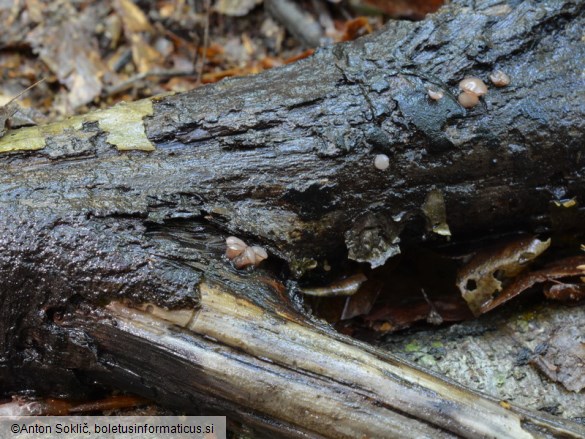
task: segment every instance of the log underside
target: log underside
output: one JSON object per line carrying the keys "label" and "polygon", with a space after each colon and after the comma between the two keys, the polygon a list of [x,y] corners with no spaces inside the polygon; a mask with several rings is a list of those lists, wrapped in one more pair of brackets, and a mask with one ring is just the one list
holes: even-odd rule
{"label": "log underside", "polygon": [[[585,103],[583,86],[585,2],[567,1],[527,1],[505,7],[493,0],[469,8],[465,1],[455,2],[420,23],[394,22],[376,35],[321,50],[310,59],[254,77],[230,80],[186,93],[123,107],[124,125],[117,127],[113,110],[54,125],[8,133],[0,142],[0,172],[0,393],[33,388],[54,395],[90,391],[89,380],[125,389],[192,413],[196,406],[241,420],[274,437],[453,437],[527,437],[552,435],[585,436],[581,425],[516,408],[504,409],[497,402],[464,389],[369,346],[340,335],[305,312],[297,285],[337,276],[360,263],[376,265],[398,250],[398,240],[444,245],[445,239],[428,231],[423,222],[433,220],[421,209],[431,192],[442,194],[453,241],[518,232],[583,233]],[[464,75],[485,76],[495,68],[507,72],[513,80],[507,88],[491,89],[480,105],[467,111],[456,103],[457,84]],[[238,271],[223,257],[225,237],[232,234],[267,248],[271,257],[258,270]],[[566,216],[553,212],[551,202],[574,197],[579,205]],[[388,171],[375,170],[372,158],[380,152],[392,158]],[[430,86],[444,90],[446,97],[436,103],[429,100],[425,91]],[[125,130],[141,139],[125,152]]]}

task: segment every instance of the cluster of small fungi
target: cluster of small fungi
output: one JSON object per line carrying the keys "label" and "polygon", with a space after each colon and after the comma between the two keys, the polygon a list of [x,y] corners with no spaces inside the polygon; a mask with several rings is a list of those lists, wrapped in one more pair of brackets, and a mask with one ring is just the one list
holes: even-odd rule
{"label": "cluster of small fungi", "polygon": [[[458,97],[458,101],[464,108],[472,108],[479,103],[479,99],[487,93],[488,89],[485,83],[480,78],[474,77],[468,77],[459,82],[460,93]],[[497,87],[504,87],[510,84],[510,79],[508,75],[500,70],[496,70],[489,75],[490,81]],[[443,92],[439,90],[429,89],[427,90],[429,98],[436,101],[443,98]]]}
{"label": "cluster of small fungi", "polygon": [[[458,97],[459,104],[465,108],[472,108],[478,104],[480,97],[484,96],[488,90],[487,86],[480,78],[474,77],[467,77],[459,82],[459,87],[460,93]],[[505,73],[500,70],[496,70],[489,74],[489,78],[493,85],[497,87],[504,87],[510,84],[510,77]],[[381,170],[385,170],[389,167],[390,163],[389,157],[384,154],[379,154],[375,156],[374,163],[375,168]],[[429,88],[427,92],[429,98],[434,101],[438,101],[444,97],[444,94],[441,90]]]}
{"label": "cluster of small fungi", "polygon": [[226,238],[226,256],[234,265],[238,270],[250,266],[257,266],[264,260],[268,258],[268,254],[264,248],[257,246],[249,246],[242,240],[233,236]]}
{"label": "cluster of small fungi", "polygon": [[[474,77],[468,77],[459,82],[459,88],[461,91],[458,98],[459,103],[466,108],[471,108],[478,104],[479,98],[483,96],[487,93],[488,89],[485,83],[480,78]],[[504,87],[510,84],[510,80],[509,76],[500,70],[496,70],[489,75],[490,81],[497,87]]]}

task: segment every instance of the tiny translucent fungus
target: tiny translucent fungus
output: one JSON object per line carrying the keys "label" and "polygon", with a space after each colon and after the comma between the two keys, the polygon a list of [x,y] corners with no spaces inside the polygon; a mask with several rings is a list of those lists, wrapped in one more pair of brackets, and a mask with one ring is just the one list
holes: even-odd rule
{"label": "tiny translucent fungus", "polygon": [[427,93],[429,97],[429,98],[435,101],[442,99],[444,95],[442,91],[438,90],[427,89]]}
{"label": "tiny translucent fungus", "polygon": [[226,239],[226,247],[227,245],[226,254],[227,258],[231,260],[243,253],[247,246],[245,242],[238,238],[233,236],[231,236]]}
{"label": "tiny translucent fungus", "polygon": [[471,108],[477,105],[479,101],[479,97],[476,95],[469,93],[462,92],[458,97],[458,100],[461,105],[465,108]]}
{"label": "tiny translucent fungus", "polygon": [[488,89],[485,83],[480,79],[476,77],[468,77],[459,82],[459,88],[461,91],[460,95],[458,96],[458,100],[461,105],[466,108],[471,108],[478,104],[479,98],[487,93]]}
{"label": "tiny translucent fungus", "polygon": [[497,87],[504,87],[510,84],[510,78],[507,74],[500,70],[494,70],[489,76],[490,81]]}
{"label": "tiny translucent fungus", "polygon": [[251,265],[256,265],[256,255],[254,251],[251,247],[247,247],[242,254],[233,259],[234,266],[238,269],[244,268]]}
{"label": "tiny translucent fungus", "polygon": [[385,170],[389,167],[390,161],[388,156],[384,154],[378,154],[377,156],[376,154],[374,161],[374,165],[377,169],[381,170]]}
{"label": "tiny translucent fungus", "polygon": [[268,255],[265,249],[259,246],[253,246],[250,248],[254,251],[255,255],[256,264],[255,265],[259,264],[260,262],[268,258]]}
{"label": "tiny translucent fungus", "polygon": [[480,79],[476,77],[468,77],[459,82],[459,87],[462,92],[472,94],[478,97],[485,95],[487,93],[488,89],[485,83]]}
{"label": "tiny translucent fungus", "polygon": [[226,257],[231,260],[235,267],[238,269],[244,268],[251,265],[256,266],[260,264],[264,260],[268,258],[268,254],[266,250],[259,246],[249,246],[242,240],[236,237],[231,236],[226,239]]}

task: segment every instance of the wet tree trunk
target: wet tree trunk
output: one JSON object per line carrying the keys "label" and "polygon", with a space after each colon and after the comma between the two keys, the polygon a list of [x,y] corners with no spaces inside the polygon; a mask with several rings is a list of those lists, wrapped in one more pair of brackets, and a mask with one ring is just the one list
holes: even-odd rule
{"label": "wet tree trunk", "polygon": [[[585,108],[583,89],[585,2],[556,0],[505,5],[491,0],[472,7],[457,1],[420,23],[395,22],[378,34],[347,44],[322,49],[310,59],[253,77],[230,80],[191,92],[117,107],[48,126],[10,131],[0,142],[0,392],[33,388],[56,394],[82,388],[89,378],[161,400],[164,404],[194,411],[193,405],[223,413],[284,437],[375,437],[468,436],[528,437],[533,426],[543,422],[552,433],[567,428],[579,435],[579,427],[510,410],[341,335],[304,314],[296,294],[296,279],[322,275],[325,261],[336,271],[345,268],[348,259],[377,266],[399,251],[399,240],[445,239],[431,231],[444,230],[443,209],[453,241],[515,231],[550,231],[557,223],[550,203],[567,198],[583,199]],[[236,271],[223,256],[225,236],[234,234],[268,249],[270,257],[259,270]],[[457,102],[457,83],[467,74],[485,79],[496,68],[511,76],[510,86],[492,88],[477,106],[466,111]],[[582,208],[561,224],[565,228],[582,228]],[[373,166],[376,153],[390,157],[390,167],[382,171]],[[435,102],[427,97],[427,88],[442,90],[445,98]],[[436,207],[428,210],[430,193]]]}

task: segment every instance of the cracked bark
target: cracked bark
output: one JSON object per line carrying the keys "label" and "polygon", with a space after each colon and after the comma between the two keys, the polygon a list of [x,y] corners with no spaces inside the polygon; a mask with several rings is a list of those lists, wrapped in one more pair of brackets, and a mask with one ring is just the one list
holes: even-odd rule
{"label": "cracked bark", "polygon": [[[155,99],[153,116],[143,118],[147,136],[157,149],[151,152],[114,150],[99,123],[85,123],[81,129],[46,135],[44,149],[0,154],[0,379],[0,392],[33,388],[58,394],[82,389],[90,377],[185,409],[195,402],[285,437],[325,437],[445,435],[519,437],[543,422],[552,434],[565,428],[583,434],[577,425],[501,409],[497,404],[398,362],[394,357],[338,335],[303,313],[295,295],[296,279],[322,276],[325,259],[338,272],[347,266],[347,247],[361,248],[366,260],[394,246],[396,240],[435,240],[417,220],[428,193],[439,190],[445,199],[448,223],[454,240],[519,231],[551,231],[558,222],[550,210],[551,200],[585,196],[582,180],[585,103],[582,86],[584,2],[568,0],[503,4],[496,2],[456,2],[419,23],[393,22],[378,34],[351,43],[321,49],[310,59],[253,77],[231,80],[183,94]],[[238,273],[222,258],[224,237],[233,234],[266,247],[272,255],[260,271]],[[457,83],[465,74],[486,78],[493,69],[503,70],[513,78],[508,88],[492,88],[478,107],[465,111],[456,103]],[[183,311],[188,321],[120,305],[119,300]],[[377,171],[372,164],[376,153],[385,153],[392,159],[388,171]],[[561,226],[582,232],[582,207]],[[425,91],[431,86],[445,91],[445,99],[431,103]],[[324,395],[321,403],[298,397],[317,393]],[[218,326],[205,324],[214,315]]]}

